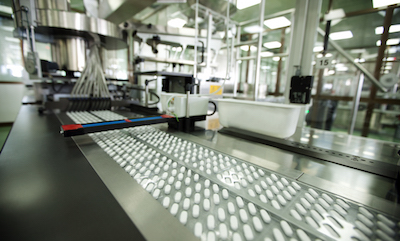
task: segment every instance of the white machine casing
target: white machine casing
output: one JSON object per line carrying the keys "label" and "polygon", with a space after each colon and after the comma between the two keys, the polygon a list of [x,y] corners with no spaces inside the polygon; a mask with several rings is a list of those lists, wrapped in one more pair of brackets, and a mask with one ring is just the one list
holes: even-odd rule
{"label": "white machine casing", "polygon": [[300,114],[301,106],[297,105],[283,104],[264,102],[247,101],[230,99],[218,99],[219,120],[221,125],[225,127],[232,127],[278,138],[287,138],[294,134]]}
{"label": "white machine casing", "polygon": [[[171,112],[177,116],[178,118],[186,116],[186,100],[187,96],[185,94],[173,93],[167,93],[163,92],[161,95],[162,111],[164,111],[168,114],[171,114]],[[189,100],[189,116],[199,116],[207,114],[209,98],[200,96],[190,95]],[[168,102],[171,102],[169,106],[168,108]],[[173,101],[170,99],[173,98]]]}

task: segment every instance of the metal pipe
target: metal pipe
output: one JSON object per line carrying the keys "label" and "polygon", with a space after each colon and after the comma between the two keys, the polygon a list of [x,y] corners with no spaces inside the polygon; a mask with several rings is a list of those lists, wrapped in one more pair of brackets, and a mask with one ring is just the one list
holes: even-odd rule
{"label": "metal pipe", "polygon": [[259,24],[260,28],[258,36],[257,54],[256,63],[256,72],[254,84],[254,100],[256,101],[258,98],[258,92],[260,79],[261,55],[262,42],[263,34],[262,36],[264,22],[265,4],[265,0],[262,0],[260,3],[260,11]]}
{"label": "metal pipe", "polygon": [[353,101],[353,103],[351,115],[351,122],[348,130],[348,134],[351,135],[352,135],[354,130],[357,114],[361,96],[362,88],[364,81],[364,74],[360,72],[359,75],[356,92]]}
{"label": "metal pipe", "polygon": [[[236,59],[235,64],[236,78],[234,80],[234,84],[233,95],[236,96],[237,94],[237,86],[239,79],[240,81],[240,77],[239,62],[237,61],[240,57],[240,48],[237,47],[236,50]],[[240,44],[241,31],[241,27],[239,25],[237,28],[237,36],[236,41],[237,43],[233,46],[237,46],[235,45]]]}
{"label": "metal pipe", "polygon": [[229,47],[230,49],[229,40],[229,29],[230,17],[229,19],[230,13],[230,5],[228,1],[228,4],[226,14],[226,25],[225,34],[227,50],[227,57],[226,74],[225,81],[230,78],[230,54]]}
{"label": "metal pipe", "polygon": [[212,13],[208,13],[208,18],[207,35],[207,46],[206,50],[207,54],[207,59],[206,66],[210,71],[210,75],[211,73],[211,46],[212,28],[212,24],[213,18],[211,14]]}
{"label": "metal pipe", "polygon": [[[197,0],[196,4],[191,5],[192,10],[193,9],[198,8],[203,11],[206,12],[210,12],[213,16],[224,19],[226,20],[227,16],[225,16],[217,12],[216,12],[209,8],[198,3],[198,1]],[[237,25],[239,24],[238,22],[231,20],[229,20],[233,23]],[[231,7],[230,6],[230,2],[228,0],[228,4],[227,8]]]}
{"label": "metal pipe", "polygon": [[[268,58],[281,57],[286,57],[290,54],[286,53],[282,53],[280,54],[276,54],[269,56],[261,56],[262,59]],[[237,60],[241,60],[244,61],[256,59],[256,56],[247,56],[243,57],[237,58]]]}
{"label": "metal pipe", "polygon": [[[369,79],[370,79],[373,84],[380,90],[384,92],[388,92],[388,89],[383,86],[370,72],[360,64],[356,62],[354,62],[354,59],[334,41],[333,40],[329,38],[329,44],[335,49],[344,57],[352,63],[358,69]],[[325,31],[320,28],[318,28],[318,33],[323,36],[325,36]]]}

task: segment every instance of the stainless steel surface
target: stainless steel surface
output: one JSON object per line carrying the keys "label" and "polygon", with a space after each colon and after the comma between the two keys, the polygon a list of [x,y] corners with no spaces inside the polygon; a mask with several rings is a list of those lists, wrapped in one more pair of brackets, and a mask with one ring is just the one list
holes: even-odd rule
{"label": "stainless steel surface", "polygon": [[36,7],[39,9],[48,9],[64,11],[69,11],[70,9],[70,4],[69,0],[35,0],[36,4]]}
{"label": "stainless steel surface", "polygon": [[86,64],[86,52],[87,48],[85,39],[78,37],[66,37],[64,38],[58,38],[53,41],[55,42],[51,44],[52,60],[59,65],[60,69],[74,71],[83,71]]}
{"label": "stainless steel surface", "polygon": [[351,135],[353,134],[354,129],[357,117],[358,107],[359,109],[359,104],[361,96],[362,88],[364,81],[364,74],[363,74],[360,72],[359,71],[358,78],[356,92],[353,100],[353,104],[351,114],[351,122],[348,130],[348,134]]}
{"label": "stainless steel surface", "polygon": [[[336,42],[329,38],[329,44],[335,49],[344,57],[358,69],[367,76],[369,80],[371,80],[372,83],[382,91],[384,92],[388,92],[388,89],[383,86],[367,69],[357,62],[355,62],[353,57],[347,53],[344,49],[339,46]],[[325,36],[325,31],[320,28],[318,28],[318,33],[323,36]]]}
{"label": "stainless steel surface", "polygon": [[104,0],[99,2],[98,14],[100,19],[105,19],[115,24],[119,24],[130,19],[137,13],[138,13],[147,7],[151,7],[150,6],[157,1],[155,0],[145,0],[147,1],[139,0],[122,0],[118,1],[108,0]]}
{"label": "stainless steel surface", "polygon": [[262,48],[263,36],[262,34],[264,29],[264,20],[265,4],[265,0],[261,0],[260,6],[259,23],[259,27],[257,47],[256,60],[256,70],[254,84],[254,100],[258,100],[260,78],[261,64],[261,52]]}

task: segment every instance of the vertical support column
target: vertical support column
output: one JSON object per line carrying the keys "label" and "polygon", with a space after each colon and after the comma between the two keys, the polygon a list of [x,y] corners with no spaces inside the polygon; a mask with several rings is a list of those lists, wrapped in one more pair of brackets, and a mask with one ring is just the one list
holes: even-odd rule
{"label": "vertical support column", "polygon": [[211,43],[212,31],[212,27],[213,17],[211,13],[208,13],[208,18],[207,35],[207,44],[206,51],[207,55],[206,68],[207,70],[205,71],[209,74],[211,74],[211,60],[212,62],[211,53]]}
{"label": "vertical support column", "polygon": [[[389,28],[391,24],[393,15],[394,7],[388,7],[386,11],[384,22],[384,29],[383,33],[381,37],[381,46],[379,47],[378,54],[375,67],[374,76],[377,80],[379,80],[381,73],[382,62],[386,48],[386,41],[388,40],[389,34]],[[370,126],[370,124],[375,104],[374,101],[376,97],[377,92],[377,88],[374,84],[371,88],[370,96],[367,108],[365,119],[363,124],[362,135],[364,137],[368,137]]]}
{"label": "vertical support column", "polygon": [[353,100],[353,104],[351,118],[351,122],[348,130],[348,134],[351,135],[352,135],[354,130],[357,114],[360,100],[362,89],[362,88],[364,81],[364,74],[359,71],[359,74],[358,79],[356,92],[355,96]]}
{"label": "vertical support column", "polygon": [[[237,95],[238,83],[240,80],[240,74],[241,72],[239,67],[240,65],[238,61],[238,60],[240,57],[240,47],[236,47],[236,54],[235,69],[236,73],[235,74],[234,87],[233,92],[233,96],[235,96]],[[237,29],[236,45],[240,44],[241,30],[241,26],[238,26]]]}
{"label": "vertical support column", "polygon": [[[254,85],[254,100],[256,101],[258,98],[259,85],[260,79],[261,59],[261,50],[262,46],[263,30],[265,6],[265,0],[261,0],[260,7],[260,19],[259,24],[260,28],[258,38],[257,52],[256,59],[256,71]],[[250,52],[250,47],[249,50]]]}

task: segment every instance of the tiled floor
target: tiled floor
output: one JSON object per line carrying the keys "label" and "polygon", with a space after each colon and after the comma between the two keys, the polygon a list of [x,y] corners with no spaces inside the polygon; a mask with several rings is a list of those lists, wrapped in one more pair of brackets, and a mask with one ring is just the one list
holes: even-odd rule
{"label": "tiled floor", "polygon": [[7,125],[9,124],[5,125],[0,125],[0,153],[1,151],[1,150],[4,144],[11,129],[12,125],[11,124]]}

